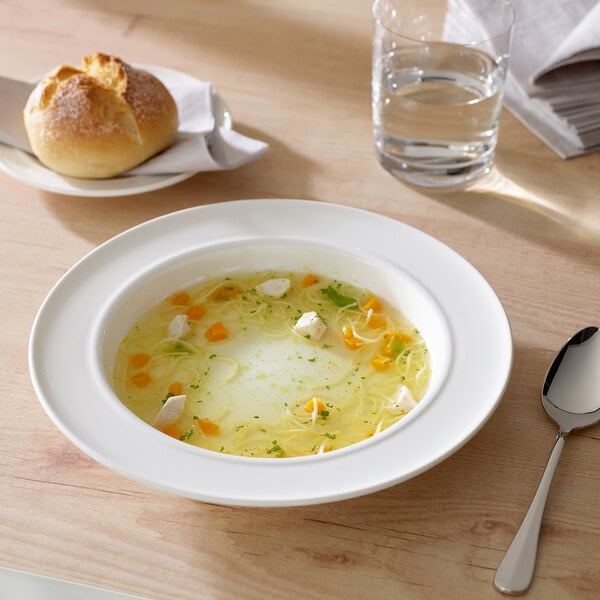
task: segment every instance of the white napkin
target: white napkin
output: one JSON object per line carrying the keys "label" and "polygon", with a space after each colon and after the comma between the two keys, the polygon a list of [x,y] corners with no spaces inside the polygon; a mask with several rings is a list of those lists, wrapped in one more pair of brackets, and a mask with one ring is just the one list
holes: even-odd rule
{"label": "white napkin", "polygon": [[[556,153],[565,158],[600,150],[600,0],[510,0],[515,13],[515,22],[510,53],[504,99],[505,106],[533,132],[552,148]],[[448,0],[449,4],[461,4],[469,13],[471,18],[456,20],[450,10],[443,30],[452,42],[456,32],[469,32],[474,38],[485,39],[484,22],[481,13],[486,10],[486,4],[478,0]]]}
{"label": "white napkin", "polygon": [[541,2],[526,0],[511,0],[516,16],[505,95],[505,104],[511,112],[563,158],[571,157],[600,150],[600,0],[545,0]]}
{"label": "white napkin", "polygon": [[[231,129],[227,111],[221,98],[214,94],[211,83],[198,80],[189,76],[169,78],[169,71],[165,70],[163,75],[157,75],[171,92],[179,110],[179,127],[175,141],[168,149],[123,175],[133,175],[166,174],[234,169],[258,158],[268,149],[268,144],[245,136]],[[34,85],[26,82],[0,77],[0,142],[32,153],[23,122],[22,112]]]}

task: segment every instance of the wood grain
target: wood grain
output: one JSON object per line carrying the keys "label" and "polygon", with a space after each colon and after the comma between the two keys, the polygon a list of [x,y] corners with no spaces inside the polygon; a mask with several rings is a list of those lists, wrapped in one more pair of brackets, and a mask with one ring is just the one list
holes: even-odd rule
{"label": "wood grain", "polygon": [[[503,113],[496,172],[472,190],[436,195],[403,186],[380,168],[372,150],[370,111],[370,4],[367,0],[293,1],[86,0],[4,0],[0,2],[1,74],[28,79],[94,51],[111,52],[131,61],[160,64],[210,80],[230,105],[238,130],[269,142],[271,151],[259,161],[233,172],[203,173],[171,188],[139,196],[104,199],[65,197],[27,187],[0,171],[1,302],[0,376],[4,395],[0,434],[0,564],[163,600],[185,598],[253,600],[266,598],[423,599],[500,597],[492,585],[495,569],[521,521],[542,472],[555,435],[555,425],[544,415],[539,402],[541,382],[552,356],[573,331],[600,321],[600,154],[562,161],[509,114]],[[472,441],[444,462],[416,478],[376,494],[332,504],[291,509],[237,509],[209,505],[157,492],[102,467],[73,446],[47,418],[28,380],[27,347],[30,328],[39,305],[57,279],[82,256],[117,233],[146,220],[182,208],[243,198],[306,198],[368,209],[420,228],[463,254],[492,284],[504,304],[512,326],[515,349],[514,370],[500,408]],[[570,435],[548,502],[531,598],[593,599],[600,588],[600,508],[600,434],[598,428]]]}

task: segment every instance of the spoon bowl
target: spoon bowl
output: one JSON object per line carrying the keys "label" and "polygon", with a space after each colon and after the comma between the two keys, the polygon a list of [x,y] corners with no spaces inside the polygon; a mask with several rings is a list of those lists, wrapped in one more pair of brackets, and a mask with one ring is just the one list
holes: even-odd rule
{"label": "spoon bowl", "polygon": [[529,509],[513,541],[506,553],[496,572],[495,585],[500,592],[511,594],[517,594],[525,592],[530,584],[534,573],[539,535],[543,513],[551,483],[567,436],[573,430],[591,426],[600,422],[600,336],[597,327],[586,327],[570,338],[554,359],[547,373],[542,392],[542,406],[547,413],[559,426],[557,437],[545,470]]}
{"label": "spoon bowl", "polygon": [[[561,431],[566,432],[595,424],[600,420],[600,335],[596,336],[599,327],[587,327],[575,334],[559,352],[548,370],[542,393],[542,405],[549,416],[559,424]],[[557,376],[560,370],[560,377]]]}

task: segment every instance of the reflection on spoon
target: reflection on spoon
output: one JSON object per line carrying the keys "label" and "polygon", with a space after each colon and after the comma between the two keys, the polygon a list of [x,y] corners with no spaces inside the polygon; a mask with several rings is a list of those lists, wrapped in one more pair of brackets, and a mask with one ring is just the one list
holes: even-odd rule
{"label": "reflection on spoon", "polygon": [[[589,327],[575,335],[556,357],[547,375],[543,390],[543,397],[555,407],[571,413],[590,413],[600,408],[600,336],[594,336],[599,328]],[[560,367],[560,377],[555,377]]]}
{"label": "reflection on spoon", "polygon": [[545,470],[530,507],[512,543],[506,553],[496,572],[495,585],[498,590],[505,593],[516,594],[524,592],[530,585],[534,572],[539,534],[544,509],[551,482],[567,436],[572,430],[590,426],[600,421],[600,335],[597,327],[587,327],[575,334],[559,352],[549,369],[544,383],[542,395],[542,404],[548,415],[558,423],[559,431]]}

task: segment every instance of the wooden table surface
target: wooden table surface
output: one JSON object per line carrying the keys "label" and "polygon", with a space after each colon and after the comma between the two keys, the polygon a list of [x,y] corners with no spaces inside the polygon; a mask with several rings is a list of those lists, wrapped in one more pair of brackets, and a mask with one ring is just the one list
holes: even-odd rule
{"label": "wooden table surface", "polygon": [[[600,154],[562,161],[508,113],[503,112],[496,173],[474,190],[439,195],[410,189],[387,174],[374,159],[370,114],[370,2],[366,0],[229,0],[97,0],[3,0],[0,4],[0,74],[29,80],[63,62],[78,64],[82,55],[101,50],[134,62],[164,65],[212,82],[231,108],[237,130],[271,144],[265,157],[236,171],[203,173],[170,188],[135,197],[84,198],[56,195],[22,184],[0,171],[2,317],[0,383],[3,393],[0,445],[0,565],[99,586],[154,599],[492,598],[501,596],[493,587],[494,573],[531,500],[557,431],[538,401],[543,377],[556,350],[580,327],[600,324]],[[27,361],[28,338],[35,313],[56,279],[99,243],[147,219],[188,207],[248,198],[303,198],[367,209],[417,227],[457,250],[490,281],[507,310],[514,336],[514,366],[506,393],[493,417],[471,441],[443,463],[402,484],[365,497],[309,507],[266,509],[220,507],[169,495],[140,485],[98,464],[71,444],[46,416],[31,386]],[[538,563],[529,598],[597,598],[600,587],[600,427],[571,434],[551,489],[542,529]]]}

